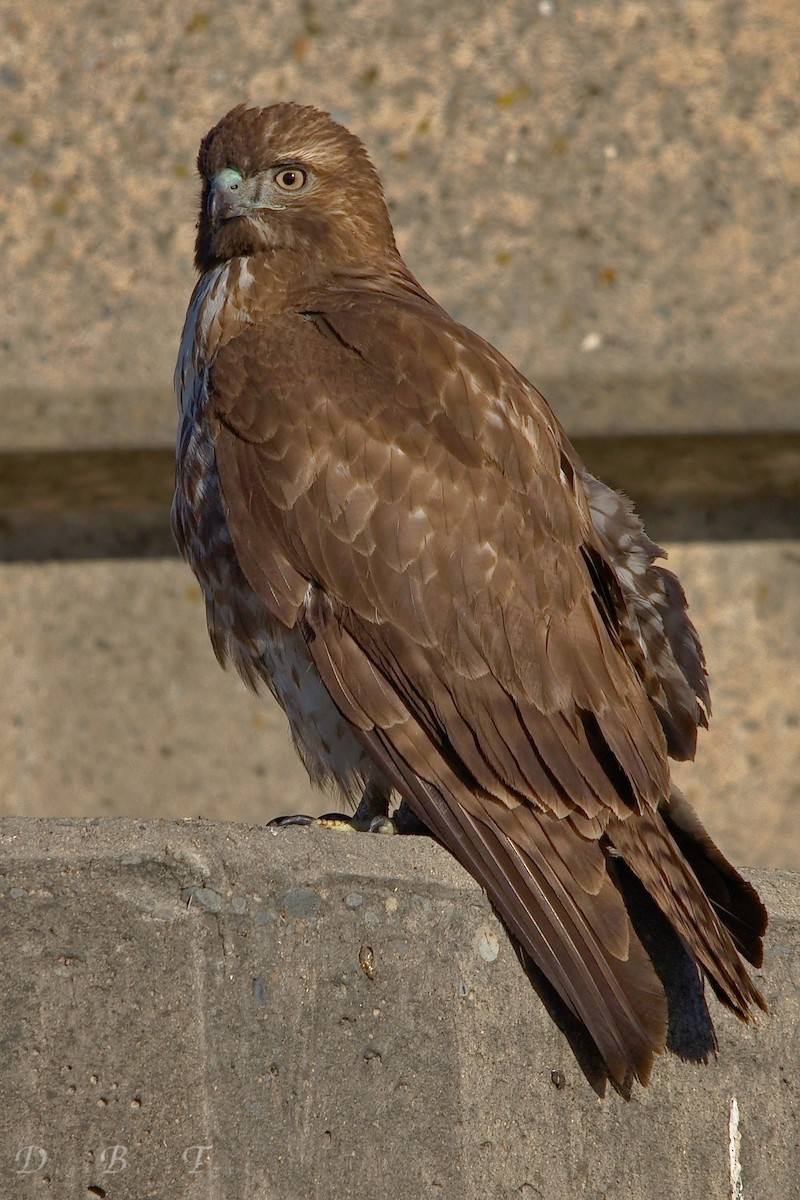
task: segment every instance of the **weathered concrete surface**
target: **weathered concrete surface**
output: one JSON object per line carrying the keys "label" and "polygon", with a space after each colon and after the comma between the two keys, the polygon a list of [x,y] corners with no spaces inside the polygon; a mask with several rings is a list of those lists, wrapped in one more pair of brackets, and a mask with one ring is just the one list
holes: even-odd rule
{"label": "weathered concrete surface", "polygon": [[[189,570],[179,561],[91,562],[11,565],[0,567],[0,792],[0,815],[59,816],[188,816],[261,822],[281,811],[329,811],[332,800],[312,791],[291,745],[285,719],[270,695],[255,698],[233,672],[220,671],[208,642],[200,593]],[[713,833],[733,859],[770,867],[800,869],[800,606],[800,559],[795,542],[683,545],[672,548],[670,563],[682,577],[704,640],[712,677],[714,715],[710,730],[701,736],[697,762],[677,769],[680,780]]]}
{"label": "weathered concrete surface", "polygon": [[800,1197],[798,1126],[800,935],[800,880],[785,873],[753,875],[773,913],[765,971],[759,975],[773,1014],[751,1028],[719,1015],[720,1058],[705,1069],[659,1060],[651,1086],[626,1105],[613,1094],[600,1102],[585,1083],[560,1035],[544,1015],[482,893],[442,850],[422,839],[361,838],[307,830],[273,832],[241,826],[183,822],[5,820],[0,826],[3,983],[0,989],[4,1097],[0,1118],[0,1191],[7,1196],[278,1200],[361,1198],[484,1200],[494,1197],[678,1200],[731,1196],[730,1122],[733,1099],[738,1105],[743,1196]]}
{"label": "weathered concrete surface", "polygon": [[166,443],[174,420],[168,391],[177,339],[192,279],[193,163],[200,137],[232,104],[292,98],[329,108],[365,139],[384,178],[402,250],[429,290],[549,389],[572,431],[748,429],[754,405],[762,428],[798,428],[800,298],[798,290],[800,151],[796,72],[800,49],[800,10],[794,0],[597,4],[593,1],[444,6],[409,0],[400,19],[389,0],[283,4],[134,0],[120,6],[69,0],[58,7],[12,0],[4,6],[0,34],[0,84],[3,111],[0,283],[5,305],[0,353],[5,446]]}
{"label": "weathered concrete surface", "polygon": [[670,546],[669,565],[681,578],[701,634],[710,674],[713,712],[709,730],[700,734],[696,762],[674,765],[674,775],[717,838],[737,861],[800,871],[800,591],[800,544],[795,540]]}
{"label": "weathered concrete surface", "polygon": [[234,672],[220,671],[207,637],[202,597],[193,577],[181,561],[9,565],[0,569],[0,590],[6,602],[0,618],[0,713],[0,814],[36,816],[222,817],[261,823],[279,811],[330,809],[312,789],[293,749],[285,717],[270,696],[254,697]]}

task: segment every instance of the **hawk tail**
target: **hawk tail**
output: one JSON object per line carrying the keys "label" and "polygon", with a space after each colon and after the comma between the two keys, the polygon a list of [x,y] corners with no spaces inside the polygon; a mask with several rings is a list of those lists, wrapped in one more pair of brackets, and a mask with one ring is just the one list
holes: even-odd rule
{"label": "hawk tail", "polygon": [[741,955],[758,968],[763,959],[762,938],[767,926],[767,913],[754,888],[731,866],[711,840],[696,815],[676,788],[658,810],[625,820],[611,821],[606,832],[612,845],[661,910],[708,979],[719,1000],[745,1022],[751,1018],[754,1007],[766,1011],[766,1002],[743,965]]}
{"label": "hawk tail", "polygon": [[427,782],[412,772],[389,740],[377,731],[379,742],[367,735],[373,755],[424,824],[480,883],[509,932],[571,1013],[588,1030],[614,1084],[627,1098],[633,1078],[646,1085],[655,1055],[666,1047],[668,1027],[667,1001],[662,983],[627,915],[625,896],[613,869],[608,870],[607,848],[594,839],[582,837],[571,824],[523,806],[488,817],[477,808],[470,813],[463,794],[451,796],[448,781]]}

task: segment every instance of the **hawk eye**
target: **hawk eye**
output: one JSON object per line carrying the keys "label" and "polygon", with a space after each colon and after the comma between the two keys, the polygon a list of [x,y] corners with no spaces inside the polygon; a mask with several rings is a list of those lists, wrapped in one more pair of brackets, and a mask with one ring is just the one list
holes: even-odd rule
{"label": "hawk eye", "polygon": [[282,190],[291,191],[298,191],[305,185],[307,177],[306,172],[299,168],[293,167],[280,169],[275,176],[275,181]]}

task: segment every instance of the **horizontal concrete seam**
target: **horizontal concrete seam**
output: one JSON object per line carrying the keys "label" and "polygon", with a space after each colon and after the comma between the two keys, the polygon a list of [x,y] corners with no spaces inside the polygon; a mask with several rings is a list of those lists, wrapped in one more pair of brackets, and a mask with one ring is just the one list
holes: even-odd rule
{"label": "horizontal concrete seam", "polygon": [[[638,490],[640,496],[661,498],[665,489],[672,494],[725,499],[755,496],[800,496],[800,432],[765,432],[755,429],[751,432],[724,434],[609,435],[574,438],[575,445],[589,467],[613,486]],[[171,447],[162,449],[95,449],[24,451],[0,453],[0,508],[40,512],[151,508],[170,501],[174,474],[174,453]]]}
{"label": "horizontal concrete seam", "polygon": [[[606,482],[631,497],[657,542],[787,540],[800,531],[800,433],[753,432],[748,434],[612,435],[574,439],[588,469]],[[174,450],[168,448],[47,450],[0,453],[0,563],[163,558],[177,554],[168,525],[174,478]]]}

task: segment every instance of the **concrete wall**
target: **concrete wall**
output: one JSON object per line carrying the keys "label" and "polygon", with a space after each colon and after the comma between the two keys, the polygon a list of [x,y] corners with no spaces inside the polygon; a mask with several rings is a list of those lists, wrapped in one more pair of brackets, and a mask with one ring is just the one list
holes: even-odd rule
{"label": "concrete wall", "polygon": [[[628,1197],[800,1197],[797,1096],[800,945],[797,879],[755,873],[773,914],[763,982],[773,1013],[747,1030],[720,1016],[720,1059],[703,1071],[665,1060],[631,1103],[595,1099],[528,987],[480,892],[436,846],[160,819],[198,816],[260,824],[276,811],[328,807],[313,796],[287,742],[283,717],[217,669],[207,642],[198,591],[170,544],[174,353],[192,280],[193,162],[200,136],[235,102],[295,99],[327,107],[365,139],[384,180],[402,251],[427,288],[457,316],[495,341],[549,396],[592,468],[635,498],[684,581],[711,664],[715,722],[680,781],[736,862],[800,869],[800,404],[800,125],[797,94],[800,12],[795,0],[668,0],[664,3],[533,0],[434,6],[426,0],[236,0],[8,2],[0,15],[0,296],[0,932],[1,1194],[8,1195],[279,1198]],[[19,820],[125,815],[130,821]],[[373,949],[375,978],[358,961],[362,946]]]}
{"label": "concrete wall", "polygon": [[715,719],[695,767],[680,772],[683,785],[735,859],[768,866],[800,867],[800,646],[798,525],[800,485],[798,290],[800,151],[795,69],[800,58],[800,10],[794,0],[645,4],[512,0],[501,5],[339,0],[335,3],[169,2],[27,4],[14,0],[3,8],[0,62],[2,259],[0,263],[0,812],[37,815],[152,814],[262,819],[282,807],[317,807],[285,741],[282,717],[221,675],[210,655],[194,582],[174,556],[167,526],[174,418],[170,383],[176,344],[192,280],[193,160],[201,134],[235,102],[294,98],[328,107],[366,140],[384,179],[401,247],[426,286],[458,316],[496,342],[547,392],[593,468],[635,497],[685,580],[712,670]]}
{"label": "concrete wall", "polygon": [[772,1014],[747,1028],[715,1009],[720,1045],[717,1061],[696,1068],[666,1057],[656,1062],[651,1085],[626,1104],[614,1092],[600,1101],[585,1082],[565,1042],[541,1007],[480,890],[445,852],[427,840],[169,821],[40,821],[8,819],[1,826],[0,925],[3,1104],[0,1108],[0,1195],[190,1200],[422,1200],[520,1200],[652,1200],[800,1198],[799,1078],[800,891],[797,878],[776,872],[752,875],[772,913],[765,970],[758,975]]}
{"label": "concrete wall", "polygon": [[686,584],[711,665],[716,718],[695,765],[679,770],[681,782],[735,859],[768,866],[800,866],[800,635],[798,300],[800,161],[796,90],[800,13],[793,0],[694,4],[517,3],[434,8],[417,0],[398,13],[389,3],[95,5],[72,0],[61,5],[6,5],[0,42],[2,113],[0,412],[0,813],[174,815],[261,819],[284,807],[316,807],[285,740],[283,717],[218,672],[207,645],[196,587],[172,551],[167,526],[174,416],[169,380],[185,302],[192,284],[193,158],[200,135],[234,102],[292,97],[328,107],[364,137],[384,178],[402,249],[426,285],[457,315],[492,338],[546,390],[594,469],[635,496]]}

